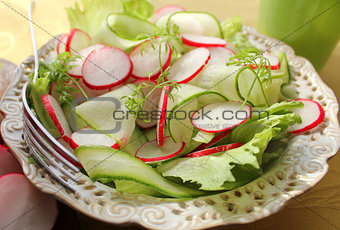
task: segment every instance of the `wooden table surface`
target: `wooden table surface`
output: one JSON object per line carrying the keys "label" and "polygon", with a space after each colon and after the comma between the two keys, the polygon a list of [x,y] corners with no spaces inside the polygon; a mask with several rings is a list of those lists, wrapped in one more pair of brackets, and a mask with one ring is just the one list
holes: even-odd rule
{"label": "wooden table surface", "polygon": [[[299,202],[295,201],[291,201],[282,211],[263,220],[250,224],[229,228],[227,229],[252,230],[275,229],[280,230],[286,229],[295,230],[306,229],[310,230],[333,229],[340,229],[340,154],[329,160],[330,168],[328,173],[322,181],[312,189],[298,198]],[[18,64],[26,57],[32,54],[32,48],[28,24],[27,20],[22,17],[18,13],[25,15],[30,0],[3,0],[18,12],[15,12],[0,2],[0,58],[6,59]],[[157,7],[167,4],[176,4],[191,10],[196,10],[209,11],[221,19],[240,15],[244,24],[251,26],[256,27],[259,1],[257,0],[154,0],[153,1]],[[34,21],[46,31],[36,28],[38,46],[41,46],[51,38],[51,34],[55,35],[67,32],[69,28],[64,7],[74,5],[75,0],[36,0],[36,8],[33,14]],[[136,226],[131,227],[111,226],[97,222],[77,213],[62,204],[60,206],[60,216],[57,222],[56,229],[136,229]],[[340,97],[340,42],[326,65],[320,74],[322,78],[334,91],[337,96]],[[80,221],[75,221],[75,219],[80,219]]]}

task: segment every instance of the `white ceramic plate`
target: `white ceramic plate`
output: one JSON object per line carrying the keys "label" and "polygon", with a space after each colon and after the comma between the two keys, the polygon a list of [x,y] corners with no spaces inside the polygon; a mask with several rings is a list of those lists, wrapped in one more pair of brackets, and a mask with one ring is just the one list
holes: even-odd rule
{"label": "white ceramic plate", "polygon": [[[226,192],[211,196],[197,198],[189,201],[173,202],[141,195],[134,195],[122,193],[98,183],[94,183],[84,175],[80,175],[80,182],[74,185],[77,189],[76,193],[70,192],[57,183],[36,164],[27,164],[27,160],[30,155],[27,147],[22,137],[23,128],[21,94],[22,87],[28,80],[28,75],[33,71],[33,57],[28,57],[17,69],[14,82],[4,96],[1,106],[1,110],[6,117],[2,123],[1,132],[5,141],[14,153],[23,167],[24,172],[31,182],[41,190],[53,195],[70,206],[88,215],[100,220],[115,224],[133,222],[140,224],[147,228],[166,229],[191,229],[206,228],[215,226],[247,223],[255,221],[277,212],[290,200],[308,190],[321,180],[328,170],[327,159],[335,155],[339,149],[340,132],[337,118],[338,104],[335,96],[331,89],[324,84],[309,61],[301,57],[295,56],[292,48],[278,41],[259,34],[252,28],[244,27],[244,31],[254,45],[263,51],[270,48],[269,53],[286,52],[292,72],[292,83],[297,87],[300,97],[316,100],[323,106],[326,112],[326,117],[322,124],[311,132],[292,138],[287,149],[271,170],[252,182],[235,190]],[[51,59],[55,54],[56,39],[53,39],[40,49],[40,55],[42,59]]]}

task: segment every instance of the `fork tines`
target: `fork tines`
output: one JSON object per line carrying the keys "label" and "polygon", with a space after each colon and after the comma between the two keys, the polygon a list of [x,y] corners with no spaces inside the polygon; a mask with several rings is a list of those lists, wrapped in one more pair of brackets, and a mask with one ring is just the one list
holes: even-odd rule
{"label": "fork tines", "polygon": [[[71,184],[76,181],[80,177],[76,174],[80,172],[76,165],[79,165],[79,162],[75,155],[67,149],[52,136],[40,122],[31,110],[27,102],[26,93],[27,87],[27,83],[23,88],[22,96],[23,108],[23,115],[24,137],[27,144],[31,153],[47,172],[55,179],[61,184],[70,190],[75,191],[74,187]],[[71,181],[67,180],[71,178]]]}

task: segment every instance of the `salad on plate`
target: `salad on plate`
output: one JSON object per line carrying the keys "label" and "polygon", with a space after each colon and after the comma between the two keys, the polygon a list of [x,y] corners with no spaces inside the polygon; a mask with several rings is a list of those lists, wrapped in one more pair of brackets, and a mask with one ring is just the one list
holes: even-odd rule
{"label": "salad on plate", "polygon": [[28,97],[31,108],[44,126],[57,140],[75,154],[81,164],[77,165],[94,181],[98,181],[123,192],[148,195],[156,197],[189,198],[207,195],[233,189],[248,183],[270,169],[283,152],[291,137],[315,128],[323,121],[325,113],[321,105],[313,100],[299,98],[296,89],[290,84],[291,78],[288,61],[285,53],[271,53],[270,49],[263,53],[251,44],[243,32],[240,18],[220,20],[208,12],[190,11],[178,6],[170,5],[154,10],[154,6],[147,0],[82,0],[82,5],[67,9],[71,29],[69,33],[60,36],[56,47],[57,55],[51,63],[40,62],[38,77],[29,87]]}

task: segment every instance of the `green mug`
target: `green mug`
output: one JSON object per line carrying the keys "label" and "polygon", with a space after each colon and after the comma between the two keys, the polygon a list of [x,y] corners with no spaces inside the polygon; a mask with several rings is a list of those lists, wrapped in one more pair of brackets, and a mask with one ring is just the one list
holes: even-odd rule
{"label": "green mug", "polygon": [[340,0],[261,0],[260,5],[259,12],[258,31],[269,36],[279,39],[293,47],[297,55],[303,56],[310,60],[319,72],[325,64],[339,40],[340,36]]}

